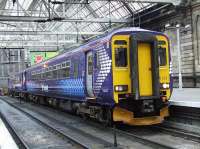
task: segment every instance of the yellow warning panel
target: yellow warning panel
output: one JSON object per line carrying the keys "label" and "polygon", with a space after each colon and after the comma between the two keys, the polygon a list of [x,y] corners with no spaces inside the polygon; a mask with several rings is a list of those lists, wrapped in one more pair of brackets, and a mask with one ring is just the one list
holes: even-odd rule
{"label": "yellow warning panel", "polygon": [[[113,63],[112,61],[113,75],[113,88],[116,86],[125,85],[129,86],[128,87],[127,91],[120,92],[116,92],[114,88],[113,91],[114,89],[113,96],[114,94],[115,103],[118,103],[118,95],[122,94],[131,93],[131,85],[130,68],[130,61],[129,57],[130,53],[129,44],[129,36],[127,35],[114,35],[112,39],[112,55]],[[125,60],[123,64],[123,65],[117,63],[118,60],[120,60],[123,59]],[[122,55],[122,50],[125,53],[123,54]],[[119,52],[120,50],[120,54]]]}
{"label": "yellow warning panel", "polygon": [[139,80],[139,84],[140,96],[152,96],[153,92],[152,89],[152,73],[151,56],[151,47],[150,43],[139,43],[138,46],[138,62]]}

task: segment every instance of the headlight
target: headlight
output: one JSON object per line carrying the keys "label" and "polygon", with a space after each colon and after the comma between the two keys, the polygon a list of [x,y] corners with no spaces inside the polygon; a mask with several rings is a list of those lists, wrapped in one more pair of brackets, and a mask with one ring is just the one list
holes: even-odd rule
{"label": "headlight", "polygon": [[167,89],[169,88],[169,84],[165,83],[163,85],[162,83],[162,88]]}
{"label": "headlight", "polygon": [[117,85],[114,87],[116,92],[119,92],[128,91],[128,85]]}

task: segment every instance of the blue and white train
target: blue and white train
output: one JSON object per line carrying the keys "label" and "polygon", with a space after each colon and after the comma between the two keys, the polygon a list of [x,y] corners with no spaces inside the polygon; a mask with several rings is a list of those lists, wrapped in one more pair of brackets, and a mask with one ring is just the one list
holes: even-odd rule
{"label": "blue and white train", "polygon": [[117,122],[122,122],[131,125],[149,125],[161,123],[169,114],[168,109],[168,103],[172,90],[172,79],[170,73],[170,58],[169,39],[162,33],[136,28],[122,28],[106,34],[77,48],[35,65],[21,72],[10,77],[9,82],[9,93],[12,95],[17,95],[28,100],[33,100],[42,103],[50,104],[73,111],[80,115],[95,118],[104,123]]}

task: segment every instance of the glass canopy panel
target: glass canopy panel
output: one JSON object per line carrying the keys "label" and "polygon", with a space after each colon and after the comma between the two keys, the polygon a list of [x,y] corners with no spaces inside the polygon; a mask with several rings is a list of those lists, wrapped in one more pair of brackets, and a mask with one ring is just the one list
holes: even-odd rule
{"label": "glass canopy panel", "polygon": [[128,5],[132,10],[132,11],[136,13],[136,12],[140,12],[156,4],[146,3],[141,3],[137,2],[139,3],[128,3]]}
{"label": "glass canopy panel", "polygon": [[94,1],[90,3],[90,6],[94,9],[92,10],[96,10],[104,6],[105,6],[105,4],[109,3],[105,1]]}
{"label": "glass canopy panel", "polygon": [[24,1],[22,2],[24,3],[19,3],[23,5],[21,6],[25,9],[23,10],[27,10],[29,7],[32,1],[32,0],[21,0],[21,2]]}

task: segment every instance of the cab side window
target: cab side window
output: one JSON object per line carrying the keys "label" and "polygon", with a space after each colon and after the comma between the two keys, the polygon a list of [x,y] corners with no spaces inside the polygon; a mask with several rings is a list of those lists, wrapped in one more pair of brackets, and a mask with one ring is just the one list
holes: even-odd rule
{"label": "cab side window", "polygon": [[159,62],[160,66],[165,66],[167,63],[166,52],[166,48],[164,48],[160,46],[158,49],[159,55]]}
{"label": "cab side window", "polygon": [[126,67],[127,65],[127,48],[126,48],[118,47],[120,48],[115,48],[115,59],[116,67]]}
{"label": "cab side window", "polygon": [[115,63],[116,67],[126,67],[127,65],[127,41],[123,40],[116,40],[114,41],[115,47]]}

